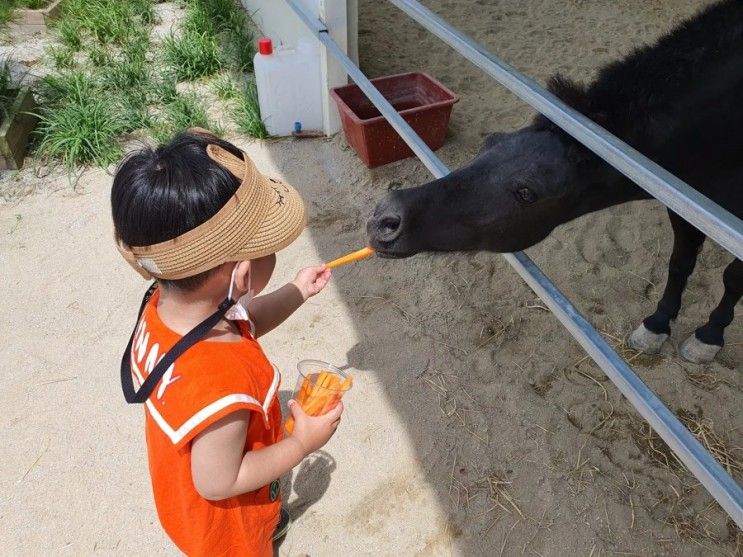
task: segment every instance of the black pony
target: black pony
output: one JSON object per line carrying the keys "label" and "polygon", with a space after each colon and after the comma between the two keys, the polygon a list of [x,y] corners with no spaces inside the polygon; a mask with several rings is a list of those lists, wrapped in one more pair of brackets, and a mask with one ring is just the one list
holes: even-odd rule
{"label": "black pony", "polygon": [[[592,84],[585,87],[558,76],[549,81],[550,91],[738,217],[743,217],[743,0],[725,0],[705,10],[660,39],[655,45],[638,49],[624,60],[607,65]],[[648,199],[649,195],[540,115],[531,125],[515,132],[489,135],[476,159],[445,177],[415,188],[393,191],[379,203],[367,226],[371,245],[384,257],[407,257],[422,251],[450,251],[483,250],[509,252],[525,249],[543,240],[554,228],[577,217],[631,200]],[[656,310],[631,335],[632,346],[647,353],[657,352],[670,333],[670,321],[678,315],[683,290],[706,236],[670,211],[674,240],[666,288]],[[743,261],[736,259],[723,271],[724,297],[705,323],[679,347],[682,357],[695,362],[710,362],[723,344],[724,329],[732,322],[734,309],[743,292]]]}

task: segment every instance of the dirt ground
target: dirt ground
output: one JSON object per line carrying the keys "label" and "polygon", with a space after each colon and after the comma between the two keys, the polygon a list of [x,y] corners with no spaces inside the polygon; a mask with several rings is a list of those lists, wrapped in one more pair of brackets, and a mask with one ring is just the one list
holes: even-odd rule
{"label": "dirt ground", "polygon": [[[295,383],[297,360],[317,357],[348,368],[355,378],[341,429],[325,450],[313,456],[286,480],[284,494],[296,522],[278,552],[285,556],[396,555],[586,555],[743,555],[743,536],[689,472],[684,471],[608,380],[499,255],[421,255],[406,261],[373,260],[337,270],[331,285],[262,343],[284,375],[284,400]],[[5,434],[0,469],[0,547],[8,555],[177,555],[159,528],[149,489],[140,409],[125,406],[118,382],[118,363],[146,285],[121,259],[112,244],[108,199],[111,177],[102,170],[87,171],[74,189],[60,172],[38,177],[30,169],[0,176],[1,325],[0,360],[7,363],[0,385],[1,426]],[[623,340],[653,308],[663,284],[672,239],[664,210],[655,202],[638,202],[588,216],[562,227],[529,253],[672,410],[692,425],[732,467],[740,466],[743,443],[743,321],[739,316],[728,330],[727,344],[712,365],[699,366],[680,361],[673,348],[706,318],[722,294],[721,271],[732,257],[708,242],[685,294],[683,311],[661,356],[638,356]],[[602,64],[663,33],[700,4],[689,0],[671,2],[430,0],[426,4],[519,69],[543,82],[555,71],[588,80]],[[281,255],[273,286],[291,278],[300,267],[327,260],[365,243],[364,223],[376,200],[391,188],[418,184],[430,178],[421,164],[412,159],[369,172],[340,136],[324,140],[250,142],[233,136],[263,170],[295,184],[307,201],[311,217],[307,231]],[[528,122],[534,113],[386,2],[360,1],[361,66],[372,76],[421,69],[429,72],[463,97],[453,112],[448,141],[439,154],[452,167],[467,161],[487,132],[514,129]],[[741,467],[733,475],[743,482]]]}

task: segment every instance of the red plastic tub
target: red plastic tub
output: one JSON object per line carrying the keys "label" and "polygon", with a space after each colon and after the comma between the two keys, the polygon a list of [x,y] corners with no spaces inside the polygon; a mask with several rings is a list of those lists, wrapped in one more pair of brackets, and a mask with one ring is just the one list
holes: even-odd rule
{"label": "red plastic tub", "polygon": [[[443,145],[453,105],[460,98],[435,79],[421,71],[377,78],[371,81],[374,85],[421,137],[431,149],[436,150]],[[331,95],[337,104],[346,138],[368,168],[372,168],[413,156],[413,153],[392,127],[368,99],[356,84],[331,89]]]}

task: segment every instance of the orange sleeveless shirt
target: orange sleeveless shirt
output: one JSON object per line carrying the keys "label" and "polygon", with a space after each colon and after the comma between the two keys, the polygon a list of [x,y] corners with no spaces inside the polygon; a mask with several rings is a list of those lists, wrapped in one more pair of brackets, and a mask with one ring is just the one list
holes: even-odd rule
{"label": "orange sleeveless shirt", "polygon": [[[272,535],[278,522],[280,503],[277,482],[256,491],[220,501],[210,501],[201,497],[193,484],[191,472],[191,442],[197,434],[227,415],[238,410],[251,410],[251,417],[245,441],[245,452],[260,449],[278,442],[282,436],[282,417],[277,395],[280,381],[280,373],[268,360],[245,322],[237,322],[243,337],[239,342],[218,342],[200,341],[186,351],[167,371],[145,404],[146,439],[151,480],[157,512],[163,528],[179,549],[189,556],[251,556],[268,557],[272,555]],[[181,337],[162,323],[157,313],[158,289],[148,303],[136,330],[131,355],[132,372],[136,388],[142,383],[159,360]]]}

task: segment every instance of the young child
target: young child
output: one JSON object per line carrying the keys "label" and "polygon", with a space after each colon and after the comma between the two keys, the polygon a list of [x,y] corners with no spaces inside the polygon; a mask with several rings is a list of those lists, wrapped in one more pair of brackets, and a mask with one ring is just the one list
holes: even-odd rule
{"label": "young child", "polygon": [[180,135],[167,145],[134,153],[121,164],[114,178],[111,199],[117,249],[143,277],[157,279],[157,287],[145,304],[122,364],[122,385],[128,401],[145,402],[145,425],[150,473],[156,507],[162,526],[179,549],[190,556],[272,556],[272,540],[285,532],[289,519],[279,502],[278,479],[327,442],[338,426],[343,408],[342,403],[322,417],[308,417],[293,400],[289,404],[296,423],[291,436],[284,438],[278,397],[280,373],[268,360],[256,339],[282,323],[308,298],[320,292],[330,280],[330,271],[323,266],[304,268],[292,282],[267,295],[252,298],[267,285],[275,265],[275,253],[296,239],[306,223],[305,209],[298,193],[290,186],[262,176],[245,153],[204,130],[194,129]]}

